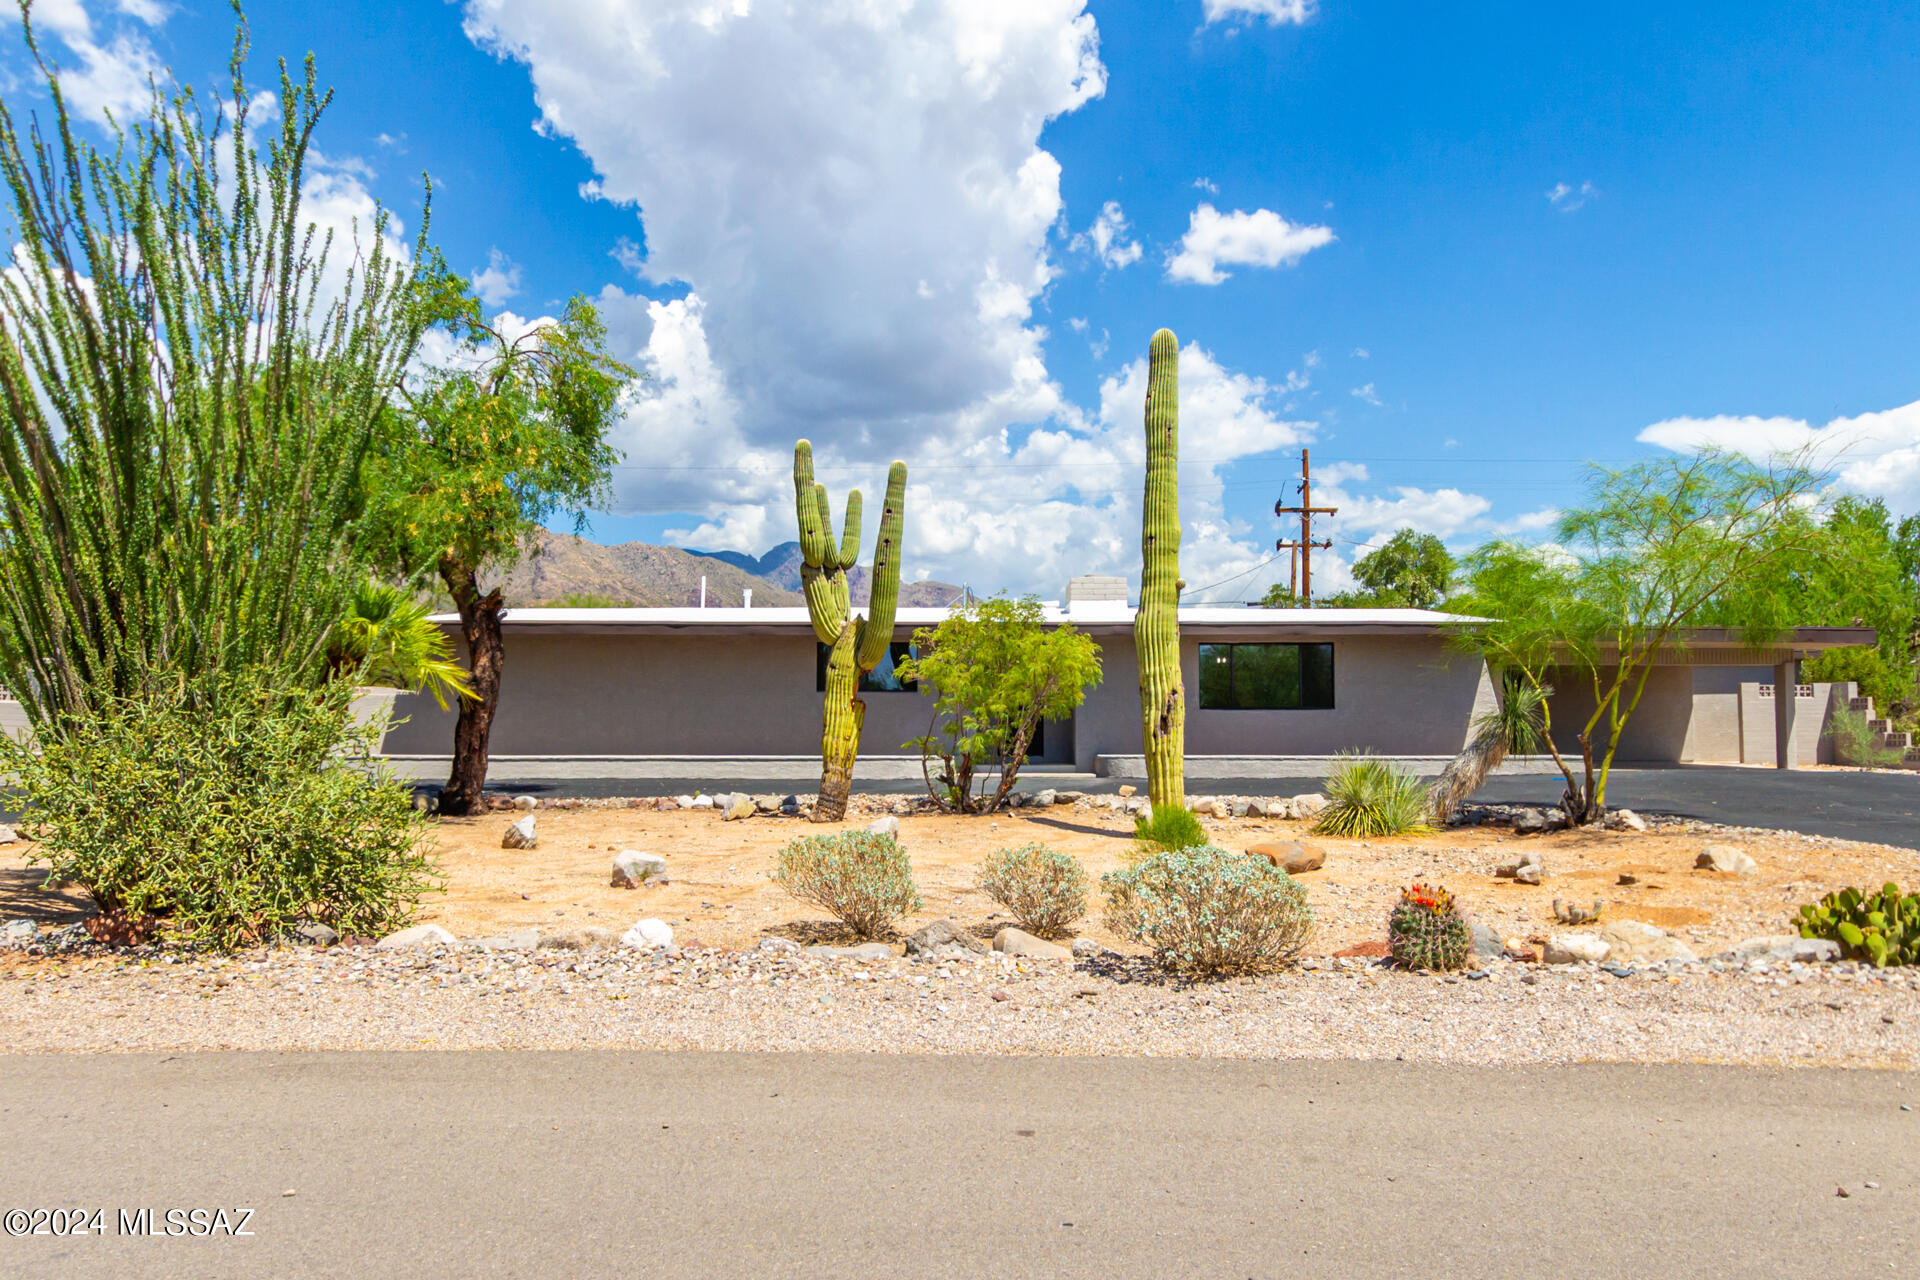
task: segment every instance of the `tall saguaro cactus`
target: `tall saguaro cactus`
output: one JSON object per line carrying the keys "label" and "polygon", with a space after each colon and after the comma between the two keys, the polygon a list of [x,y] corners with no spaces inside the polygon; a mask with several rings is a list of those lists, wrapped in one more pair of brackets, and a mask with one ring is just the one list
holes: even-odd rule
{"label": "tall saguaro cactus", "polygon": [[823,718],[822,777],[811,820],[819,823],[844,819],[866,706],[858,694],[859,680],[887,655],[892,638],[898,596],[906,469],[903,461],[892,462],[872,567],[869,617],[852,614],[846,570],[857,563],[861,539],[862,497],[858,489],[848,492],[844,530],[836,547],[829,499],[824,486],[814,482],[811,443],[801,439],[795,446],[794,479],[802,558],[802,586],[815,635],[829,648]]}
{"label": "tall saguaro cactus", "polygon": [[1141,591],[1135,631],[1145,756],[1152,807],[1184,807],[1184,732],[1185,710],[1177,611],[1183,585],[1179,568],[1180,527],[1177,486],[1178,444],[1178,340],[1164,327],[1151,338],[1148,386],[1145,414],[1146,460],[1143,512]]}

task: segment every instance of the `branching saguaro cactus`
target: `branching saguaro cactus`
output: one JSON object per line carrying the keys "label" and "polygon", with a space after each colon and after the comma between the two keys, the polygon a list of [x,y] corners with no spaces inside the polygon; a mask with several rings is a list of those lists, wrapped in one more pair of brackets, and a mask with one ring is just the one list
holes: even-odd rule
{"label": "branching saguaro cactus", "polygon": [[812,624],[820,642],[830,647],[824,703],[822,750],[823,772],[812,820],[819,823],[844,819],[866,704],[858,695],[859,680],[888,654],[898,598],[906,464],[892,463],[872,566],[869,617],[852,614],[846,570],[857,563],[861,539],[862,497],[858,489],[848,492],[843,533],[836,547],[830,504],[824,485],[815,484],[810,442],[796,442],[794,470],[796,508],[803,559],[802,586]]}
{"label": "branching saguaro cactus", "polygon": [[1151,806],[1184,808],[1184,700],[1177,611],[1183,584],[1179,569],[1180,528],[1177,487],[1178,443],[1178,340],[1172,332],[1164,328],[1152,335],[1145,419],[1146,461],[1143,513],[1141,592],[1135,627],[1145,755]]}

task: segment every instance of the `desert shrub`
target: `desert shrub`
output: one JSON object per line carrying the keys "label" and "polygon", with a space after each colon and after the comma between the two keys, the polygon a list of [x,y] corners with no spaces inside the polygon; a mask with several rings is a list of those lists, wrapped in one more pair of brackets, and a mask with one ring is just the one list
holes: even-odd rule
{"label": "desert shrub", "polygon": [[1889,882],[1876,895],[1848,887],[1800,909],[1800,936],[1838,941],[1846,958],[1870,962],[1876,967],[1920,964],[1920,893],[1902,894],[1896,884]]}
{"label": "desert shrub", "polygon": [[1107,922],[1121,935],[1148,947],[1157,963],[1174,971],[1202,975],[1256,972],[1278,968],[1295,958],[1312,931],[1313,914],[1302,886],[1267,860],[1236,855],[1209,845],[1156,855],[1103,877]]}
{"label": "desert shrub", "polygon": [[1087,876],[1077,859],[1033,842],[1020,847],[1000,850],[989,856],[980,870],[980,889],[1010,912],[1021,927],[1041,937],[1058,937],[1087,912]]}
{"label": "desert shrub", "polygon": [[1391,956],[1401,966],[1414,969],[1445,970],[1459,969],[1467,964],[1472,952],[1471,927],[1452,894],[1443,888],[1415,884],[1404,891],[1389,917],[1389,943]]}
{"label": "desert shrub", "polygon": [[1313,828],[1318,833],[1347,837],[1381,836],[1429,830],[1427,793],[1417,774],[1369,753],[1343,755],[1325,786],[1328,803]]}
{"label": "desert shrub", "polygon": [[1878,734],[1872,731],[1864,714],[1846,707],[1835,707],[1824,733],[1832,745],[1836,763],[1859,767],[1885,767],[1900,763],[1904,753],[1899,749],[1886,746]]}
{"label": "desert shrub", "polygon": [[896,920],[920,908],[922,901],[914,882],[908,855],[892,836],[860,831],[811,836],[790,842],[781,850],[774,880],[796,898],[818,905],[854,929],[860,937],[875,938],[888,934]]}
{"label": "desert shrub", "polygon": [[43,831],[33,859],[48,866],[51,880],[77,884],[132,937],[151,931],[223,949],[272,940],[305,919],[326,923],[343,934],[379,935],[405,924],[422,894],[439,881],[423,849],[425,828],[406,788],[392,781],[372,755],[376,730],[352,725],[350,684],[287,692],[253,672],[103,699],[93,711],[63,713],[53,734],[28,744],[0,738],[0,774],[12,774],[6,801]]}
{"label": "desert shrub", "polygon": [[1209,836],[1195,814],[1183,807],[1161,806],[1136,818],[1134,835],[1135,852],[1143,856],[1157,852],[1182,850],[1207,845]]}

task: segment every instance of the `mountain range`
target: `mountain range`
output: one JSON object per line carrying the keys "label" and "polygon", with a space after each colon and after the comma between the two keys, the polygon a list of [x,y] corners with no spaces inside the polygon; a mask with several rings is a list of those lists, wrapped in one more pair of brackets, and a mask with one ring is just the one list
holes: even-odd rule
{"label": "mountain range", "polygon": [[[562,604],[643,607],[688,607],[700,604],[701,578],[706,578],[706,603],[716,607],[738,607],[750,588],[754,607],[797,606],[805,602],[800,593],[801,552],[797,541],[784,542],[758,557],[730,551],[702,552],[638,542],[604,546],[570,534],[540,531],[531,549],[504,578],[502,587],[508,606],[530,607]],[[960,598],[962,588],[951,584],[923,581],[901,584],[900,605],[912,607],[941,607]],[[865,606],[870,598],[870,570],[863,564],[847,571],[853,604]]]}

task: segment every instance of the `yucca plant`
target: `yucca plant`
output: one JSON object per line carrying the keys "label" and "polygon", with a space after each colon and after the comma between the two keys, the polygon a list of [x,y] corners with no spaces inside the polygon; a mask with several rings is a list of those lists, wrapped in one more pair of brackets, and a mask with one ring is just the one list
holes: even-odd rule
{"label": "yucca plant", "polygon": [[338,675],[352,674],[363,685],[420,690],[431,694],[443,711],[450,706],[450,698],[472,699],[474,695],[448,636],[431,621],[430,607],[402,587],[370,580],[357,589],[347,614],[334,628],[329,649],[329,664]]}
{"label": "yucca plant", "polygon": [[1472,738],[1464,750],[1446,765],[1441,775],[1428,790],[1428,806],[1436,822],[1446,822],[1460,803],[1482,786],[1487,776],[1510,754],[1534,754],[1546,745],[1546,722],[1551,686],[1529,684],[1515,678],[1504,678],[1497,706],[1474,720]]}
{"label": "yucca plant", "polygon": [[76,128],[55,67],[42,56],[29,13],[19,28],[51,108],[48,130],[18,128],[7,96],[0,100],[0,173],[11,208],[12,265],[0,278],[0,683],[14,690],[41,737],[144,690],[157,673],[186,678],[200,697],[218,698],[231,682],[199,676],[246,671],[272,687],[297,688],[323,679],[329,630],[346,612],[355,585],[356,480],[376,422],[416,347],[415,268],[390,249],[384,212],[337,249],[301,213],[309,142],[331,97],[317,87],[311,59],[298,82],[282,66],[275,123],[262,125],[241,69],[248,48],[244,23],[235,35],[230,94],[208,107],[187,88],[155,93],[146,114],[99,147]]}
{"label": "yucca plant", "polygon": [[1364,753],[1343,753],[1325,788],[1329,803],[1314,826],[1317,833],[1346,837],[1372,837],[1429,831],[1427,792],[1417,775],[1387,760]]}

